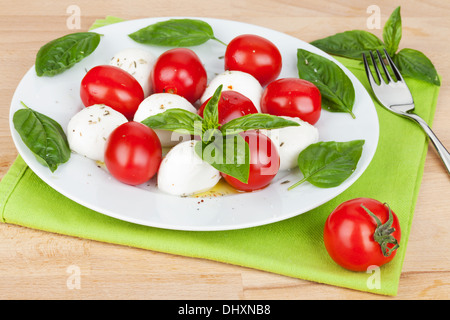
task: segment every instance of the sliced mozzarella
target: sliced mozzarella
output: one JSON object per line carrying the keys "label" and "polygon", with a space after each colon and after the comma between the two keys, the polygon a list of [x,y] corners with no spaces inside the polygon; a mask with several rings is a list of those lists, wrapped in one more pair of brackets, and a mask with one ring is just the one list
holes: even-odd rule
{"label": "sliced mozzarella", "polygon": [[191,140],[182,142],[171,149],[162,161],[158,173],[158,177],[157,184],[159,189],[170,194],[184,196],[200,193],[208,190],[215,186],[221,177],[220,172],[209,164],[202,160],[195,152],[195,147],[196,141]]}
{"label": "sliced mozzarella", "polygon": [[150,79],[150,74],[156,60],[156,58],[153,54],[148,51],[136,48],[129,48],[131,49],[126,49],[119,52],[110,60],[110,65],[116,66],[128,72],[139,82],[143,89],[144,93],[144,98],[150,95],[152,91],[152,85]]}
{"label": "sliced mozzarella", "polygon": [[[178,108],[186,110],[193,113],[197,113],[197,109],[187,100],[183,97],[175,94],[167,93],[155,93],[143,100],[139,106],[134,116],[134,121],[140,122],[149,117],[163,112],[169,109]],[[162,147],[170,147],[175,145],[181,141],[185,141],[190,140],[191,136],[190,135],[164,130],[160,130],[156,129],[155,132],[159,137]]]}
{"label": "sliced mozzarella", "polygon": [[127,121],[126,117],[117,111],[108,106],[98,104],[84,108],[70,119],[67,129],[67,137],[71,150],[93,160],[104,161],[104,153],[106,142],[111,132],[119,126]]}
{"label": "sliced mozzarella", "polygon": [[289,117],[283,116],[285,119],[297,122],[301,126],[292,126],[278,129],[266,130],[262,130],[274,143],[277,147],[280,158],[280,171],[291,169],[296,167],[299,154],[302,151],[311,144],[318,142],[319,137],[319,133],[316,127],[298,118]]}
{"label": "sliced mozzarella", "polygon": [[251,100],[255,106],[260,113],[260,101],[263,89],[258,80],[251,75],[247,73],[239,71],[226,71],[223,73],[219,74],[212,79],[208,85],[200,100],[201,103],[203,103],[212,96],[219,85],[223,85],[222,91],[229,90],[233,90],[238,92],[242,94]]}

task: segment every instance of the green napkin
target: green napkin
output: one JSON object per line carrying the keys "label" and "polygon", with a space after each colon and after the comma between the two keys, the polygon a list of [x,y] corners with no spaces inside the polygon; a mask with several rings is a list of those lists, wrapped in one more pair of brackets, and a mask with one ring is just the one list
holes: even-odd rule
{"label": "green napkin", "polygon": [[[396,295],[415,205],[421,181],[427,147],[426,136],[417,125],[410,121],[394,115],[377,105],[380,124],[380,137],[378,149],[372,162],[363,175],[346,191],[331,201],[311,211],[290,219],[267,225],[240,230],[201,232],[167,230],[138,225],[114,219],[86,208],[66,198],[48,186],[33,173],[19,156],[0,183],[0,211],[3,222],[51,232],[180,255],[209,259],[253,268],[297,278],[386,295]],[[325,220],[335,207],[342,202],[357,197],[369,197],[388,203],[399,218],[402,229],[402,238],[395,260],[377,270],[369,273],[348,271],[335,264],[325,250],[322,233]],[[431,124],[435,109],[439,88],[424,82],[407,79],[415,100],[418,114]],[[361,81],[370,92],[362,64],[356,61],[340,59]]]}

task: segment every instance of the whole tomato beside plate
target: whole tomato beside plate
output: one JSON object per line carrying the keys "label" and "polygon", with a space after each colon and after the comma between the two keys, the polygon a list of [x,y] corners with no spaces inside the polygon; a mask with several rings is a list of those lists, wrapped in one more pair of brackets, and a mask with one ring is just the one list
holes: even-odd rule
{"label": "whole tomato beside plate", "polygon": [[383,204],[377,200],[368,198],[357,198],[345,202],[341,204],[331,213],[326,221],[324,229],[324,242],[326,249],[333,260],[338,264],[347,269],[354,271],[367,271],[368,267],[374,265],[379,267],[389,262],[395,257],[401,238],[401,233],[399,221],[397,217],[387,204]]}

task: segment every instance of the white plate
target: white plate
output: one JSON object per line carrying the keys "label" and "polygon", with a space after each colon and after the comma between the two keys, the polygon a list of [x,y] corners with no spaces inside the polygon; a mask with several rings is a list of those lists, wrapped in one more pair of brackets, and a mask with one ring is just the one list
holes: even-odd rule
{"label": "white plate", "polygon": [[[152,23],[169,19],[169,17],[136,20],[118,23],[94,30],[104,35],[95,52],[67,71],[54,77],[37,77],[33,66],[26,74],[18,86],[12,100],[10,112],[10,126],[13,139],[20,154],[32,170],[45,182],[60,193],[82,205],[109,216],[137,224],[169,229],[207,231],[236,229],[263,225],[292,217],[308,211],[334,198],[353,184],[368,166],[376,150],[379,133],[378,119],[374,105],[368,93],[354,75],[330,56],[305,42],[288,35],[262,27],[233,21],[204,18],[199,18],[211,25],[217,38],[227,43],[237,35],[245,33],[257,34],[270,39],[282,51],[283,65],[280,77],[298,77],[296,52],[299,47],[321,55],[336,62],[350,78],[356,91],[356,99],[354,109],[355,119],[344,113],[333,113],[322,111],[321,117],[315,126],[319,129],[320,140],[348,141],[358,139],[365,139],[363,152],[355,172],[343,183],[336,188],[322,189],[305,183],[288,192],[286,187],[302,178],[300,171],[280,172],[269,187],[257,192],[235,194],[219,197],[204,198],[202,203],[198,198],[178,197],[158,192],[151,180],[148,186],[133,187],[118,182],[93,161],[73,153],[69,162],[60,166],[54,173],[37,162],[34,156],[24,144],[12,124],[12,117],[15,111],[21,108],[20,101],[59,122],[65,130],[70,118],[83,107],[79,94],[80,83],[87,70],[96,65],[107,64],[115,53],[125,48],[142,47],[152,51],[157,56],[169,48],[142,45],[131,40],[127,35]],[[211,39],[204,44],[192,48],[204,63],[210,77],[223,71],[223,59],[217,58],[224,55],[225,46]],[[283,184],[287,179],[291,183]]]}

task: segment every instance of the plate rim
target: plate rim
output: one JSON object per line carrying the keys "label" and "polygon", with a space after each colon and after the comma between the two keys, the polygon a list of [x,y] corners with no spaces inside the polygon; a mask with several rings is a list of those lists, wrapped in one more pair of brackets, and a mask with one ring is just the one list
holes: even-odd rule
{"label": "plate rim", "polygon": [[[74,199],[74,196],[60,189],[59,186],[52,181],[48,181],[41,173],[42,168],[49,170],[35,161],[34,155],[23,155],[19,146],[23,143],[18,135],[15,131],[12,121],[14,107],[13,106],[14,101],[18,100],[18,90],[22,82],[29,73],[34,71],[34,65],[29,69],[21,79],[15,90],[11,101],[9,117],[11,135],[17,150],[31,170],[45,183],[64,196],[81,205],[99,213],[120,220],[140,225],[170,230],[191,231],[216,231],[235,230],[261,226],[285,220],[307,212],[320,206],[336,197],[349,188],[355,182],[360,178],[372,161],[377,149],[379,141],[379,119],[375,105],[368,92],[356,76],[339,61],[332,56],[304,41],[288,34],[277,30],[245,22],[219,18],[182,16],[176,17],[166,17],[152,17],[128,20],[116,23],[115,24],[135,23],[144,21],[152,23],[169,19],[195,19],[202,20],[206,22],[214,21],[217,23],[230,23],[250,26],[262,30],[268,30],[271,32],[279,33],[292,38],[302,43],[308,47],[314,48],[313,52],[320,52],[321,55],[336,63],[350,78],[353,84],[357,83],[366,95],[369,96],[373,110],[376,116],[376,126],[377,130],[374,143],[374,147],[369,154],[369,158],[363,169],[353,173],[351,177],[347,180],[345,188],[337,192],[331,197],[318,202],[302,211],[266,219],[262,221],[242,223],[238,225],[209,226],[197,226],[199,225],[185,226],[173,225],[165,223],[151,223],[138,219],[127,217],[110,212],[106,212],[95,205],[78,198]],[[100,32],[112,25],[107,25],[91,30],[94,32]]]}

